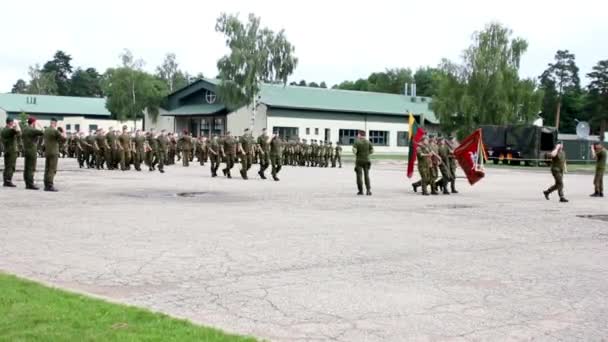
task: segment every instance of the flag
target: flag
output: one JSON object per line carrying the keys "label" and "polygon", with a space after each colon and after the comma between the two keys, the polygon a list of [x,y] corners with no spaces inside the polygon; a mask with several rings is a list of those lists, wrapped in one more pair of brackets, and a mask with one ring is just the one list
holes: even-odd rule
{"label": "flag", "polygon": [[414,166],[416,159],[417,148],[420,141],[425,133],[424,129],[418,126],[413,116],[410,112],[409,117],[409,129],[408,133],[409,139],[409,149],[407,171],[407,177],[410,178],[413,176]]}
{"label": "flag", "polygon": [[460,144],[454,151],[454,156],[463,170],[470,184],[473,185],[485,176],[483,165],[487,160],[487,155],[483,146],[482,129],[478,129],[463,140]]}

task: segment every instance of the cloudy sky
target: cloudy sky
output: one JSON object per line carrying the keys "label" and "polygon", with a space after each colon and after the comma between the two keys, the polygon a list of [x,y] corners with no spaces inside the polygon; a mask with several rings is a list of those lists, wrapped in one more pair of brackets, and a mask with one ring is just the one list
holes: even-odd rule
{"label": "cloudy sky", "polygon": [[212,77],[216,75],[216,62],[226,51],[222,37],[214,31],[215,20],[221,12],[239,12],[243,20],[250,11],[262,17],[262,24],[276,30],[285,29],[289,40],[295,45],[300,62],[291,80],[326,81],[329,86],[347,79],[356,79],[390,67],[436,66],[442,57],[459,60],[463,49],[469,45],[472,33],[492,21],[498,21],[510,27],[516,35],[528,39],[529,49],[524,57],[521,71],[524,76],[536,76],[543,71],[557,49],[568,49],[575,54],[583,77],[599,59],[608,59],[608,1],[573,0],[533,1],[459,0],[344,1],[316,0],[297,1],[251,0],[192,1],[179,0],[165,1],[64,0],[43,1],[2,1],[0,8],[0,92],[8,92],[18,78],[27,79],[27,66],[48,61],[58,48],[73,56],[73,66],[94,67],[101,71],[119,63],[118,55],[125,47],[146,61],[145,68],[151,71],[160,64],[166,52],[175,53],[182,69],[193,74],[200,72]]}

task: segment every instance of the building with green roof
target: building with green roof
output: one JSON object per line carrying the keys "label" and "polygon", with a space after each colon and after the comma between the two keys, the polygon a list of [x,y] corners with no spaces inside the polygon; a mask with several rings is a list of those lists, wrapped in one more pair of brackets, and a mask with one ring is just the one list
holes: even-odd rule
{"label": "building with green roof", "polygon": [[[6,118],[16,118],[23,112],[29,115],[37,118],[40,123],[44,126],[48,125],[51,118],[56,118],[61,126],[65,127],[68,132],[85,131],[90,131],[99,128],[109,129],[111,127],[117,128],[125,124],[132,129],[135,128],[133,122],[122,123],[111,118],[111,114],[106,107],[106,99],[102,98],[80,97],[22,94],[0,94],[0,119],[4,125]],[[141,120],[136,126],[141,129]]]}
{"label": "building with green roof", "polygon": [[216,94],[217,86],[220,81],[211,79],[201,79],[169,95],[167,99],[167,108],[161,111],[160,117],[155,124],[147,118],[145,126],[178,131],[187,130],[198,136],[222,135],[229,131],[234,135],[240,135],[245,128],[253,127],[254,136],[259,134],[264,127],[271,132],[275,132],[288,139],[300,139],[337,142],[344,144],[351,144],[359,130],[366,131],[369,138],[379,152],[404,152],[407,148],[408,117],[411,112],[416,119],[430,130],[435,130],[439,123],[431,108],[431,99],[427,97],[368,92],[267,84],[262,85],[255,119],[250,108],[242,108],[232,112],[224,105]]}

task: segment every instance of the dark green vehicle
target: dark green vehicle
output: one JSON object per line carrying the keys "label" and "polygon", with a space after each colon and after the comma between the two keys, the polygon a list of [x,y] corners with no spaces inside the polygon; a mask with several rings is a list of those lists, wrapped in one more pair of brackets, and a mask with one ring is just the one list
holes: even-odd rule
{"label": "dark green vehicle", "polygon": [[557,142],[558,136],[557,131],[552,127],[542,127],[531,125],[484,125],[480,126],[482,130],[484,144],[490,160],[497,165],[501,160],[504,164],[519,165],[523,163],[526,165],[540,165],[545,163],[547,153],[552,151]]}

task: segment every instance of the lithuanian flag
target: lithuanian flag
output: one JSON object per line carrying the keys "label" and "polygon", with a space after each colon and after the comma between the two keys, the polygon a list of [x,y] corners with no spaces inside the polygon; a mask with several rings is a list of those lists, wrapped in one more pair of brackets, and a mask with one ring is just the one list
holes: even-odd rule
{"label": "lithuanian flag", "polygon": [[410,113],[408,121],[409,123],[409,129],[408,133],[409,141],[409,149],[407,171],[407,177],[410,178],[413,176],[414,167],[416,160],[417,150],[418,144],[424,135],[425,133],[424,129],[417,124],[412,113]]}

